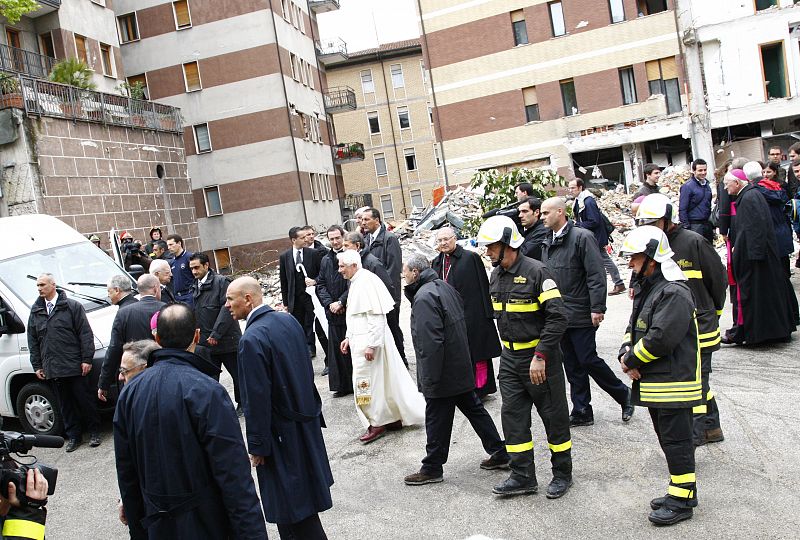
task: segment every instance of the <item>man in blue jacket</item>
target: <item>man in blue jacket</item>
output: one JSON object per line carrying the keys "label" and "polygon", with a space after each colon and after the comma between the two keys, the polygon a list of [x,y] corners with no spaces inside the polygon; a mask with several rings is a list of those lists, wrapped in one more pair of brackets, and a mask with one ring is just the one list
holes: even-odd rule
{"label": "man in blue jacket", "polygon": [[679,218],[681,227],[697,232],[713,243],[714,237],[713,227],[709,220],[711,213],[712,192],[707,179],[708,170],[706,161],[702,159],[696,159],[691,163],[692,177],[680,187]]}
{"label": "man in blue jacket", "polygon": [[195,279],[191,270],[189,261],[192,253],[187,251],[184,246],[184,241],[180,235],[172,234],[167,237],[167,246],[172,256],[168,261],[172,274],[172,288],[174,295],[176,301],[185,303],[192,307],[194,302],[193,293],[193,286]]}

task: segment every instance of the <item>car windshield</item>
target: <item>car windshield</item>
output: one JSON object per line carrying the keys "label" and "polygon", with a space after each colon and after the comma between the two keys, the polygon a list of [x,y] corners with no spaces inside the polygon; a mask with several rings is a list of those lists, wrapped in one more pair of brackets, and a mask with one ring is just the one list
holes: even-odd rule
{"label": "car windshield", "polygon": [[104,307],[107,304],[79,296],[84,295],[107,301],[107,283],[112,276],[126,273],[103,251],[90,242],[67,245],[24,255],[0,262],[0,280],[18,297],[30,307],[38,297],[35,280],[26,276],[37,277],[43,273],[53,274],[57,285],[62,286],[78,294],[67,293],[70,297],[82,303],[87,312]]}

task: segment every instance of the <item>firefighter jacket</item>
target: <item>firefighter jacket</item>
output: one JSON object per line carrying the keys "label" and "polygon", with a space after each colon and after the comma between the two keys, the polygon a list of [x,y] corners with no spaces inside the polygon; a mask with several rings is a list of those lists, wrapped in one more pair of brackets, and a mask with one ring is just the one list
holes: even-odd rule
{"label": "firefighter jacket", "polygon": [[700,234],[680,227],[676,227],[667,234],[670,246],[675,254],[673,258],[683,272],[694,298],[699,333],[700,353],[709,353],[719,349],[721,338],[719,324],[719,318],[724,307],[727,289],[727,275],[726,270],[719,256],[711,244]]}
{"label": "firefighter jacket", "polygon": [[505,348],[512,350],[520,350],[529,349],[532,355],[536,352],[543,353],[547,359],[559,354],[559,344],[567,326],[567,317],[559,289],[549,270],[541,262],[518,254],[517,261],[507,270],[499,266],[492,273],[489,287],[491,299],[500,337]]}
{"label": "firefighter jacket", "polygon": [[626,367],[640,370],[641,379],[633,382],[632,390],[634,403],[641,406],[657,408],[690,408],[704,403],[701,379],[701,365],[699,349],[697,324],[693,299],[688,285],[683,282],[671,282],[666,280],[658,267],[650,277],[644,278],[640,291],[634,298],[633,311],[619,355]]}

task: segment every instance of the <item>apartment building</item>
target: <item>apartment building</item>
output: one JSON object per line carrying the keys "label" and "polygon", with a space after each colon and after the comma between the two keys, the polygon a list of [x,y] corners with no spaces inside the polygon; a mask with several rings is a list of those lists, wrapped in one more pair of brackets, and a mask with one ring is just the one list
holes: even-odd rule
{"label": "apartment building", "polygon": [[675,0],[490,0],[466,2],[447,0],[418,0],[424,56],[434,90],[434,116],[450,185],[466,183],[477,170],[515,166],[550,166],[564,176],[605,181],[609,185],[639,181],[643,163],[678,164],[687,162],[691,148],[683,112],[687,103],[683,60],[676,30]]}
{"label": "apartment building", "polygon": [[352,96],[353,105],[334,115],[337,138],[343,141],[358,141],[364,144],[365,159],[341,165],[346,194],[353,204],[346,203],[345,212],[351,212],[363,204],[369,204],[381,210],[386,219],[402,220],[416,208],[424,208],[431,201],[433,189],[443,184],[444,172],[433,127],[433,110],[430,84],[423,60],[419,39],[385,44],[373,49],[350,53],[345,58],[326,64],[330,95]]}
{"label": "apartment building", "polygon": [[321,227],[341,222],[339,200],[344,192],[333,165],[330,132],[321,90],[326,85],[318,64],[316,12],[339,8],[337,0],[243,0],[222,2],[213,0],[113,0],[128,82],[142,82],[150,99],[182,108],[185,148],[203,249],[213,253],[218,267],[231,267],[236,271],[254,269],[276,261],[279,252],[289,245],[287,233],[291,226],[309,224]]}
{"label": "apartment building", "polygon": [[11,24],[1,17],[3,32],[0,45],[0,70],[19,73],[38,78],[46,78],[54,64],[59,60],[72,57],[81,59],[94,70],[93,80],[99,91],[119,93],[118,86],[124,79],[114,13],[106,4],[106,0],[39,0],[40,8],[24,16],[17,23]]}

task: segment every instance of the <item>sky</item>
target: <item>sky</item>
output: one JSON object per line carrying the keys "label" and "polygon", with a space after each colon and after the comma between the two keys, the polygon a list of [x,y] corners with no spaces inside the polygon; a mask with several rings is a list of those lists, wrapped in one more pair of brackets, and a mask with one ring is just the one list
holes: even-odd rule
{"label": "sky", "polygon": [[318,22],[320,30],[320,37],[324,40],[338,36],[346,42],[348,52],[354,52],[375,47],[380,44],[419,37],[419,26],[415,6],[417,0],[340,0],[340,9],[318,15]]}

